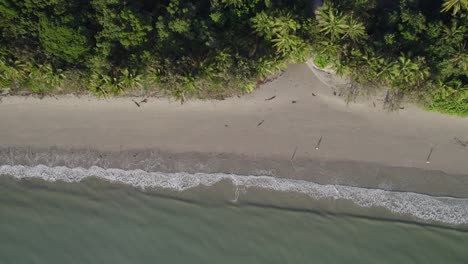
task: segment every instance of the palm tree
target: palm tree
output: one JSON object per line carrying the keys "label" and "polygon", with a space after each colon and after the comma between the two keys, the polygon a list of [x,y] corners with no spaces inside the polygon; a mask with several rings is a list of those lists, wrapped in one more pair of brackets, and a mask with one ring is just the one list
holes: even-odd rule
{"label": "palm tree", "polygon": [[383,81],[391,81],[393,77],[393,63],[392,63],[388,60],[383,58],[378,58],[376,61],[377,66],[378,64],[378,72],[376,76],[376,77],[381,79]]}
{"label": "palm tree", "polygon": [[357,41],[361,40],[366,37],[366,32],[365,27],[363,23],[356,20],[351,16],[347,17],[346,33],[344,37],[347,36],[354,42],[359,42]]}
{"label": "palm tree", "polygon": [[452,20],[450,27],[444,25],[443,30],[442,39],[449,43],[458,42],[459,39],[463,38],[466,30],[463,25],[459,26],[456,20]]}
{"label": "palm tree", "polygon": [[18,60],[13,61],[11,60],[7,63],[0,59],[0,82],[4,85],[10,85],[14,87],[18,86],[20,82],[24,81],[28,76],[28,74],[32,66],[29,64],[24,63]]}
{"label": "palm tree", "polygon": [[60,69],[55,71],[50,64],[44,64],[37,67],[33,67],[28,75],[28,81],[32,91],[36,93],[44,93],[60,85],[64,77]]}
{"label": "palm tree", "polygon": [[325,34],[325,36],[329,38],[324,41],[320,42],[321,50],[320,52],[328,55],[331,57],[339,57],[339,54],[346,49],[346,45],[342,45],[340,42],[346,38],[350,39],[353,44],[362,41],[366,36],[366,31],[363,23],[353,18],[352,16],[344,15],[329,5],[324,5],[323,7],[317,10],[317,16],[319,31]]}
{"label": "palm tree", "polygon": [[289,13],[285,13],[287,14],[282,15],[279,17],[274,19],[273,22],[273,28],[272,30],[274,34],[281,35],[289,34],[293,33],[298,29],[300,28],[300,25],[293,19],[291,14]]}
{"label": "palm tree", "polygon": [[301,49],[303,43],[300,38],[295,35],[296,30],[300,28],[300,24],[295,21],[290,13],[281,14],[281,15],[277,17],[273,17],[269,16],[264,12],[259,12],[252,20],[254,29],[256,34],[260,36],[264,37],[264,39],[273,43],[273,47],[276,48],[276,52],[282,54],[286,57],[290,57],[294,55],[295,52]]}
{"label": "palm tree", "polygon": [[317,10],[317,19],[319,23],[320,32],[322,32],[326,35],[332,40],[339,38],[347,32],[348,27],[345,15],[344,17],[341,12],[339,12],[332,7],[333,6],[325,5]]}
{"label": "palm tree", "polygon": [[110,94],[109,93],[113,88],[112,82],[112,78],[108,75],[97,72],[93,72],[90,77],[88,81],[88,88],[92,91],[98,96],[102,97],[106,97]]}
{"label": "palm tree", "polygon": [[335,62],[334,60],[339,56],[342,49],[342,46],[335,42],[327,41],[321,41],[319,44],[319,48],[318,52],[332,59],[333,62]]}
{"label": "palm tree", "polygon": [[422,65],[422,60],[413,61],[405,56],[403,55],[398,57],[397,61],[393,63],[390,69],[390,81],[394,84],[398,86],[411,86],[417,84],[421,81],[425,79],[429,74],[428,68]]}
{"label": "palm tree", "polygon": [[450,53],[451,58],[449,60],[454,66],[459,67],[464,73],[468,72],[468,54],[464,44],[460,43],[457,47],[453,49]]}
{"label": "palm tree", "polygon": [[468,10],[468,0],[445,0],[443,4],[442,12],[447,12],[451,10],[452,10],[452,15],[456,15],[459,11],[466,10]]}
{"label": "palm tree", "polygon": [[463,86],[462,82],[458,80],[454,80],[446,83],[440,82],[439,83],[439,88],[437,96],[441,99],[445,99],[449,97],[450,97],[454,100],[462,100],[468,97],[468,89],[467,85]]}
{"label": "palm tree", "polygon": [[254,32],[265,39],[266,40],[271,40],[271,39],[273,35],[273,29],[272,31],[273,25],[272,20],[266,13],[262,11],[262,12],[256,14],[256,16],[251,19],[252,24],[254,29]]}
{"label": "palm tree", "polygon": [[297,36],[291,35],[278,35],[271,41],[274,43],[273,45],[276,49],[278,53],[281,53],[285,55],[291,54],[292,52],[296,51],[299,46],[301,41]]}
{"label": "palm tree", "polygon": [[118,90],[117,93],[120,93],[127,89],[140,88],[142,87],[142,80],[141,75],[136,74],[132,73],[127,69],[125,68],[125,69],[120,71],[120,75],[116,85]]}

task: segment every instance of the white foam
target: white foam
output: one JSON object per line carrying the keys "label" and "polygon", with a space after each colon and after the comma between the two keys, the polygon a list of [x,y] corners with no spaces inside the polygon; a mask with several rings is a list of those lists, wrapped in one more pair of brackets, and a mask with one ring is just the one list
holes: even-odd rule
{"label": "white foam", "polygon": [[314,199],[325,199],[325,198],[350,200],[362,207],[383,207],[399,214],[409,214],[425,222],[436,221],[451,224],[468,224],[468,199],[460,199],[445,197],[438,197],[408,192],[395,192],[376,189],[371,189],[338,185],[322,185],[307,181],[279,178],[268,176],[245,176],[219,173],[213,174],[198,173],[194,174],[184,173],[172,173],[150,172],[138,170],[105,169],[94,166],[88,169],[84,168],[50,167],[42,165],[31,167],[18,165],[12,166],[3,164],[0,168],[0,175],[10,175],[17,179],[30,178],[39,178],[50,181],[78,182],[88,177],[97,177],[112,182],[127,184],[141,188],[158,188],[182,191],[199,186],[211,186],[221,181],[230,181],[238,189],[256,188],[286,192],[294,192],[304,194]]}

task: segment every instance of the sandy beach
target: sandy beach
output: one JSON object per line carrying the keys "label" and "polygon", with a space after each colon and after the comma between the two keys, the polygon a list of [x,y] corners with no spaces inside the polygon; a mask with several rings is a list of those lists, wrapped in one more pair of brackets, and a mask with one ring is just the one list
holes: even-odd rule
{"label": "sandy beach", "polygon": [[248,175],[265,175],[296,178],[324,184],[337,184],[468,198],[468,147],[462,145],[468,139],[468,119],[427,112],[410,105],[397,112],[388,112],[382,109],[381,102],[376,99],[347,104],[329,87],[318,80],[306,64],[292,65],[277,79],[264,85],[252,94],[220,101],[193,100],[183,104],[163,98],[151,98],[139,107],[129,98],[101,99],[69,96],[57,98],[5,97],[0,104],[0,164],[92,166],[132,169],[138,168],[153,171],[221,172]]}

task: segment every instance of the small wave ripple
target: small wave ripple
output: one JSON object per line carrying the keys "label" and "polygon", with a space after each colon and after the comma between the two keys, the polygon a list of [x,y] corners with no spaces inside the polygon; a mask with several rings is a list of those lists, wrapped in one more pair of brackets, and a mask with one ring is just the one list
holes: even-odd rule
{"label": "small wave ripple", "polygon": [[435,221],[450,224],[468,224],[468,199],[462,199],[446,197],[436,197],[417,193],[388,191],[379,189],[372,189],[339,185],[322,185],[307,181],[273,177],[269,176],[247,176],[218,173],[211,174],[201,173],[192,174],[188,173],[174,173],[148,172],[141,170],[106,169],[94,166],[89,168],[50,167],[43,165],[31,167],[19,165],[1,165],[0,170],[0,175],[10,175],[17,179],[30,178],[40,178],[47,181],[79,182],[88,177],[96,177],[107,181],[126,184],[144,189],[149,188],[157,188],[184,191],[199,186],[211,186],[222,181],[230,181],[236,188],[253,189],[257,188],[285,192],[293,192],[307,195],[314,199],[342,199],[349,200],[362,207],[384,207],[397,214],[410,214],[422,221],[429,222]]}

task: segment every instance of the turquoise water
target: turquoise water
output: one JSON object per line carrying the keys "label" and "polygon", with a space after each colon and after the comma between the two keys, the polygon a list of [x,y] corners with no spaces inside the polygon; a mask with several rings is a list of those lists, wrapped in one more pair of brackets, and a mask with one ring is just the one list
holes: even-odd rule
{"label": "turquoise water", "polygon": [[79,183],[47,182],[40,180],[18,180],[0,176],[0,263],[224,263],[468,263],[468,232],[447,228],[326,213],[326,210],[316,211],[280,209],[248,205],[241,202],[233,203],[228,200],[209,201],[217,195],[203,196],[200,191],[187,195],[175,196],[183,199],[169,198],[153,191],[144,191],[124,185],[109,183],[95,179],[86,180]]}

